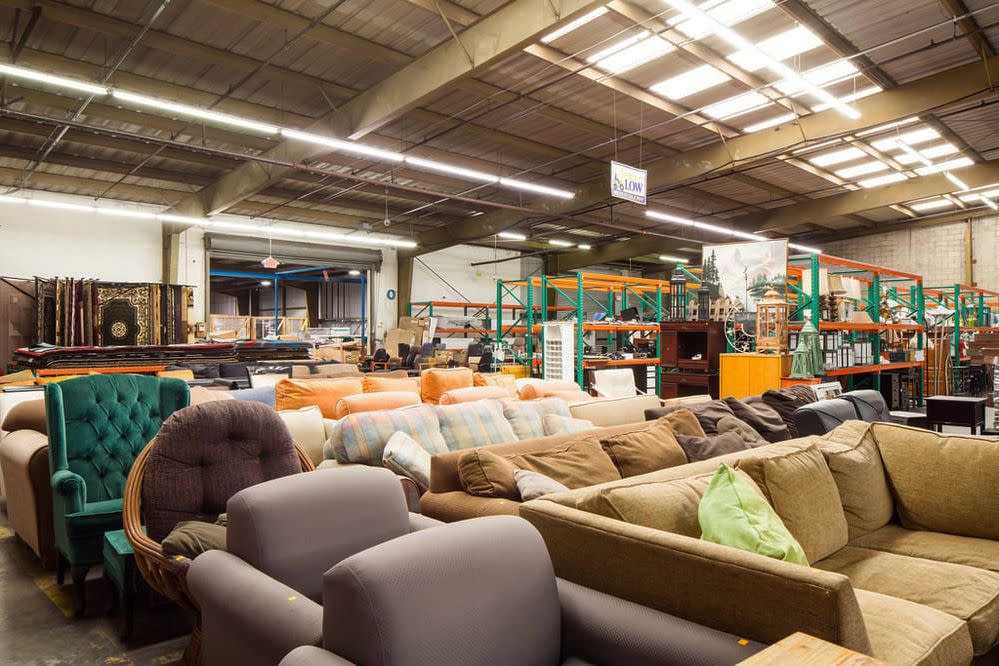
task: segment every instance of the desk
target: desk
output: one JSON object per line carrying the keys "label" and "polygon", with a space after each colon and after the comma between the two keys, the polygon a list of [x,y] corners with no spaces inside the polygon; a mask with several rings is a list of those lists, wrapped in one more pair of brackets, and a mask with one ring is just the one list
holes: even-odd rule
{"label": "desk", "polygon": [[942,425],[951,425],[969,427],[972,435],[976,435],[979,428],[984,428],[985,416],[986,398],[982,398],[955,396],[932,396],[926,398],[926,411],[927,421],[933,430],[942,431]]}

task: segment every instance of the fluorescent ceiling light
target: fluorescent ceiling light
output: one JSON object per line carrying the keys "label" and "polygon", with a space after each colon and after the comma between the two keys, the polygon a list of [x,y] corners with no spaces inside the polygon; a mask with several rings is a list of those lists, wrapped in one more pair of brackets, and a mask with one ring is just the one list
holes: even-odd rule
{"label": "fluorescent ceiling light", "polygon": [[962,192],[970,189],[968,185],[962,180],[958,177],[949,171],[948,170],[945,174],[949,181],[959,188]]}
{"label": "fluorescent ceiling light", "polygon": [[859,181],[859,185],[864,188],[871,188],[902,181],[908,179],[908,176],[900,172],[894,172],[892,173]]}
{"label": "fluorescent ceiling light", "polygon": [[657,35],[650,35],[646,30],[637,35],[622,41],[587,58],[587,61],[593,63],[599,68],[611,74],[620,74],[667,54],[676,49],[673,45]]}
{"label": "fluorescent ceiling light", "polygon": [[919,121],[921,119],[917,116],[916,116],[884,124],[862,131],[856,133],[857,136],[867,136],[879,133],[889,129],[905,126]]}
{"label": "fluorescent ceiling light", "polygon": [[780,125],[798,118],[796,114],[792,112],[788,113],[782,114],[760,122],[746,126],[743,130],[744,133],[751,133]]}
{"label": "fluorescent ceiling light", "polygon": [[694,226],[694,221],[689,219],[673,215],[652,210],[646,210],[646,216],[658,220],[676,223],[688,226]]}
{"label": "fluorescent ceiling light", "polygon": [[549,244],[560,247],[572,247],[574,244],[568,241],[557,239],[550,239]]}
{"label": "fluorescent ceiling light", "polygon": [[975,163],[969,158],[965,157],[961,157],[956,159],[928,166],[920,167],[915,170],[918,175],[929,175],[953,169],[957,169],[969,166]]}
{"label": "fluorescent ceiling light", "polygon": [[[842,102],[849,103],[881,92],[884,90],[879,86],[873,84],[872,86],[866,87],[848,95],[839,98]],[[814,112],[819,112],[831,108],[827,103],[821,103],[810,108]]]}
{"label": "fluorescent ceiling light", "polygon": [[[774,3],[770,0],[731,0],[720,3],[716,0],[709,0],[700,5],[711,18],[725,25],[733,25],[773,7]],[[681,15],[670,19],[669,24],[691,39],[696,40],[715,33],[715,25],[713,21],[695,17]]]}
{"label": "fluorescent ceiling light", "polygon": [[879,160],[867,162],[855,166],[849,167],[835,171],[835,175],[844,179],[853,179],[859,176],[870,174],[889,169],[889,165]]}
{"label": "fluorescent ceiling light", "polygon": [[813,254],[822,254],[823,250],[816,248],[802,245],[794,243],[787,243],[790,248]]}
{"label": "fluorescent ceiling light", "polygon": [[670,99],[679,100],[698,92],[708,89],[725,81],[729,80],[730,76],[709,65],[703,65],[651,86],[650,90]]}
{"label": "fluorescent ceiling light", "polygon": [[734,236],[735,237],[753,241],[768,240],[767,238],[754,234],[735,229],[727,228],[709,223],[695,221],[693,225],[696,228],[724,235]]}
{"label": "fluorescent ceiling light", "polygon": [[751,91],[721,101],[703,108],[703,113],[718,120],[731,118],[768,105],[771,100],[758,92]]}
{"label": "fluorescent ceiling light", "polygon": [[923,149],[917,152],[906,144],[899,144],[898,147],[904,153],[895,157],[898,162],[906,165],[918,163],[929,165],[931,158],[936,158],[954,154],[959,152],[958,148],[952,144],[948,143],[938,145]]}
{"label": "fluorescent ceiling light", "polygon": [[484,172],[457,166],[442,162],[406,155],[405,160],[406,164],[471,180],[481,181],[487,183],[498,183],[500,177]]}
{"label": "fluorescent ceiling light", "polygon": [[772,72],[777,76],[790,82],[800,82],[803,89],[821,101],[829,104],[838,111],[849,118],[856,119],[860,117],[859,112],[855,109],[837,99],[827,91],[819,87],[782,63],[769,57],[751,42],[726,26],[711,15],[702,11],[687,0],[665,0],[669,5],[692,18],[712,23],[716,35],[737,49],[749,52],[765,61],[764,67]]}
{"label": "fluorescent ceiling light", "polygon": [[979,195],[979,199],[994,211],[999,211],[999,205],[995,202],[989,198],[983,195]]}
{"label": "fluorescent ceiling light", "polygon": [[582,16],[568,23],[554,31],[542,37],[540,41],[545,44],[550,43],[605,14],[609,11],[605,6],[601,6]]}
{"label": "fluorescent ceiling light", "polygon": [[360,270],[353,269],[348,271],[348,275],[353,276],[358,276],[362,273],[361,272]]}
{"label": "fluorescent ceiling light", "polygon": [[516,232],[503,231],[496,234],[497,237],[506,240],[523,241],[527,241],[527,236]]}
{"label": "fluorescent ceiling light", "polygon": [[686,258],[668,255],[659,255],[658,258],[661,261],[667,262],[686,263],[687,259]]}
{"label": "fluorescent ceiling light", "polygon": [[500,178],[498,182],[502,185],[514,189],[516,189],[554,196],[566,199],[570,199],[574,198],[574,193],[570,191],[560,189],[509,178]]}
{"label": "fluorescent ceiling light", "polygon": [[892,136],[874,141],[871,145],[876,149],[880,151],[886,151],[898,147],[900,143],[907,144],[911,146],[923,143],[939,138],[940,134],[934,128],[925,127],[919,129],[904,133],[898,136]]}
{"label": "fluorescent ceiling light", "polygon": [[854,147],[850,147],[830,152],[826,152],[807,159],[812,164],[819,167],[827,167],[865,157],[867,154],[858,148]]}
{"label": "fluorescent ceiling light", "polygon": [[397,163],[403,161],[404,156],[399,153],[356,142],[343,140],[287,128],[282,128],[281,133],[284,137],[327,147],[336,152],[343,152]]}
{"label": "fluorescent ceiling light", "polygon": [[[773,86],[786,95],[798,95],[805,92],[815,95],[817,90],[821,90],[820,86],[828,85],[857,75],[858,70],[850,61],[840,60],[808,71],[794,78],[788,78],[776,82]],[[832,105],[829,101],[825,100],[827,105]]]}
{"label": "fluorescent ceiling light", "polygon": [[106,95],[110,92],[108,87],[46,73],[31,69],[5,64],[0,64],[0,73],[10,77],[47,84],[93,95]]}
{"label": "fluorescent ceiling light", "polygon": [[984,197],[992,199],[999,198],[999,189],[995,189],[993,190],[977,193],[962,194],[959,198],[962,202],[968,203],[972,203],[979,200],[979,197]]}
{"label": "fluorescent ceiling light", "polygon": [[953,203],[947,199],[941,198],[909,204],[906,205],[913,210],[920,212],[940,209],[953,206]]}
{"label": "fluorescent ceiling light", "polygon": [[577,247],[582,250],[591,250],[592,246],[588,244],[579,244]]}
{"label": "fluorescent ceiling light", "polygon": [[233,115],[164,100],[115,89],[111,92],[114,98],[135,104],[194,118],[201,119],[268,134],[276,134],[280,131],[277,126],[266,123],[259,122]]}
{"label": "fluorescent ceiling light", "polygon": [[[805,27],[799,26],[764,40],[757,45],[760,51],[774,60],[782,61],[821,46],[822,42],[812,31]],[[754,72],[766,66],[765,59],[758,58],[753,52],[745,51],[739,51],[731,55],[727,59],[746,71]]]}
{"label": "fluorescent ceiling light", "polygon": [[272,282],[269,280],[261,280],[259,284],[264,287],[271,286]]}

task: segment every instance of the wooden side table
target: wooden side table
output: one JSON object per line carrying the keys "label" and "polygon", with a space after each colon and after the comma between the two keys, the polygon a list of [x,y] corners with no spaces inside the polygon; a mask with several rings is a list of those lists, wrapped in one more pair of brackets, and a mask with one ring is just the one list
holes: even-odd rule
{"label": "wooden side table", "polygon": [[886,666],[885,662],[856,652],[801,632],[798,632],[781,640],[739,664],[749,666],[784,666],[788,664],[799,666]]}
{"label": "wooden side table", "polygon": [[943,425],[961,426],[970,428],[972,436],[976,434],[979,428],[984,428],[985,416],[986,398],[955,396],[932,396],[925,399],[927,421],[934,430],[941,432]]}

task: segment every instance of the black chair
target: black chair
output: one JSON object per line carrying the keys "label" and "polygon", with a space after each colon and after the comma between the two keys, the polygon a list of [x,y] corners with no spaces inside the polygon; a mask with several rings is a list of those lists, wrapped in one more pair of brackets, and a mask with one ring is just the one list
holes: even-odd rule
{"label": "black chair", "polygon": [[857,411],[852,403],[841,398],[835,398],[816,402],[799,407],[793,414],[793,419],[800,436],[815,435],[824,435],[846,421],[858,419]]}
{"label": "black chair", "polygon": [[492,349],[487,346],[482,352],[478,366],[478,371],[481,372],[489,373],[494,371],[494,364],[495,362]]}
{"label": "black chair", "polygon": [[891,413],[881,393],[871,389],[864,389],[843,393],[840,397],[852,404],[859,419],[867,422],[884,421],[892,421]]}

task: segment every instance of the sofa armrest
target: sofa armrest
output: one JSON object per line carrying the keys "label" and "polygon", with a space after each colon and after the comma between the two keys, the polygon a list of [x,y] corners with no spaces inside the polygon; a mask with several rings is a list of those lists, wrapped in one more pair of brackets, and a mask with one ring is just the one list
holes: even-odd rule
{"label": "sofa armrest", "polygon": [[557,585],[562,614],[563,656],[576,658],[589,663],[626,663],[636,666],[654,666],[663,663],[667,655],[670,663],[685,664],[690,663],[735,664],[764,649],[764,645],[713,629],[558,578]]}
{"label": "sofa armrest", "polygon": [[544,498],[522,504],[519,512],[543,534],[558,577],[703,625],[770,645],[797,630],[869,655],[871,647],[861,611],[849,579],[843,575],[802,566],[668,532],[636,525],[579,510]]}
{"label": "sofa armrest", "polygon": [[445,524],[438,520],[424,516],[418,513],[413,513],[409,513],[410,531],[413,532],[440,526]]}
{"label": "sofa armrest", "polygon": [[191,564],[187,577],[187,583],[201,610],[203,663],[277,663],[292,650],[303,645],[320,646],[322,639],[322,606],[260,571],[229,552],[213,550],[199,555]]}
{"label": "sofa armrest", "polygon": [[281,660],[279,666],[352,666],[353,663],[329,651],[322,648],[309,646],[302,646],[292,651]]}
{"label": "sofa armrest", "polygon": [[80,475],[68,470],[58,470],[51,476],[51,486],[53,490],[53,496],[61,501],[65,514],[76,513],[83,510],[86,503],[86,487],[84,479]]}
{"label": "sofa armrest", "polygon": [[445,522],[453,522],[470,518],[495,515],[519,515],[520,502],[499,498],[489,498],[476,496],[468,494],[463,491],[439,492],[431,492],[424,493],[420,500],[420,508],[423,515]]}

